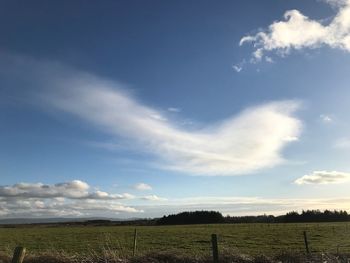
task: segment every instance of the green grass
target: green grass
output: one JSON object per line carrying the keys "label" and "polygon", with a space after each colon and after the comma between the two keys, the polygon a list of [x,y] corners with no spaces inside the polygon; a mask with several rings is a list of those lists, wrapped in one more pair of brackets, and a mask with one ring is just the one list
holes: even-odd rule
{"label": "green grass", "polygon": [[[303,236],[303,230],[307,231],[311,251],[336,253],[338,249],[340,253],[350,252],[350,223],[313,223],[311,224],[231,224],[209,225],[163,226],[146,226],[138,227],[138,254],[143,254],[151,252],[167,252],[178,253],[182,255],[210,255],[210,239],[212,232],[219,235],[219,250],[235,250],[239,253],[254,255],[264,254],[273,255],[286,251],[305,252]],[[24,246],[33,254],[52,250],[72,254],[79,253],[83,254],[92,251],[102,251],[106,249],[118,250],[118,254],[130,255],[132,251],[134,227],[128,226],[102,227],[82,226],[63,227],[41,227],[6,228],[0,228],[0,251],[8,251],[19,245]]]}

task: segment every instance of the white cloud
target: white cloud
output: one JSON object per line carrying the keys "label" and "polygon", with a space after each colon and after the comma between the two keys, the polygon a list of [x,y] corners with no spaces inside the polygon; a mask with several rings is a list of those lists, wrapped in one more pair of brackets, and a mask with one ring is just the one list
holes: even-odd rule
{"label": "white cloud", "polygon": [[242,67],[238,65],[237,65],[233,65],[232,67],[235,71],[239,73],[240,71],[241,73]]}
{"label": "white cloud", "polygon": [[265,56],[265,58],[266,62],[271,63],[275,62],[274,61],[271,57],[267,56]]}
{"label": "white cloud", "polygon": [[135,150],[146,152],[157,158],[158,166],[164,169],[170,169],[196,175],[234,175],[250,173],[266,168],[273,167],[284,162],[282,151],[290,142],[289,138],[298,138],[301,131],[301,122],[294,116],[294,112],[299,108],[299,103],[295,101],[280,101],[268,103],[248,108],[239,113],[224,120],[215,122],[204,127],[187,129],[184,125],[178,125],[179,121],[173,121],[162,112],[141,103],[131,95],[126,93],[126,89],[118,83],[102,79],[87,73],[65,68],[61,65],[41,62],[29,61],[22,59],[13,61],[9,59],[0,69],[4,71],[10,68],[18,75],[12,75],[12,81],[25,80],[34,87],[39,87],[36,92],[39,105],[50,110],[54,109],[74,115],[90,123],[94,126],[111,135],[111,140],[129,142]]}
{"label": "white cloud", "polygon": [[121,213],[142,213],[143,210],[123,205],[115,202],[107,201],[86,200],[82,199],[78,200],[71,200],[63,202],[55,202],[52,200],[46,200],[46,201],[31,199],[26,200],[18,199],[8,200],[0,197],[0,214],[9,218],[14,217],[59,217],[70,216],[74,217],[79,216],[115,216]]}
{"label": "white cloud", "polygon": [[[144,209],[140,209],[120,203],[121,202],[126,202],[130,200],[137,203],[137,201],[149,201],[154,202],[165,201],[168,199],[155,195],[139,196],[135,196],[128,193],[116,194],[106,192],[98,190],[94,191],[90,191],[91,187],[85,182],[78,180],[74,181],[54,184],[30,183],[19,183],[8,186],[0,186],[0,215],[7,217],[55,217],[70,216],[75,217],[98,216],[111,217],[120,216],[121,213],[126,213],[121,217],[128,217],[132,213],[143,213]],[[137,189],[148,190],[153,189],[148,185],[140,182]]]}
{"label": "white cloud", "polygon": [[[293,101],[275,102],[251,108],[233,117],[214,125],[195,131],[189,131],[179,128],[175,124],[150,117],[156,115],[162,115],[153,109],[143,105],[114,87],[101,81],[79,79],[80,86],[75,86],[74,90],[68,90],[61,94],[51,95],[47,97],[51,104],[59,109],[76,115],[98,126],[113,135],[124,137],[137,143],[142,149],[157,155],[163,162],[162,167],[194,174],[219,175],[229,175],[247,173],[279,164],[283,161],[280,152],[287,142],[286,138],[298,137],[300,132],[300,121],[292,116],[293,112],[298,108],[298,103]],[[67,86],[75,85],[69,82],[61,84]]]}
{"label": "white cloud", "polygon": [[303,177],[296,179],[295,183],[300,185],[307,184],[329,184],[342,183],[348,181],[350,178],[350,173],[341,172],[335,171],[315,171],[311,173],[312,174],[301,176]]}
{"label": "white cloud", "polygon": [[345,6],[347,4],[348,0],[322,0],[325,2],[332,6],[332,7],[337,8]]}
{"label": "white cloud", "polygon": [[[121,217],[128,218],[139,214],[144,217],[158,217],[162,215],[180,211],[207,210],[216,210],[226,214],[243,215],[268,213],[279,214],[294,210],[311,209],[349,209],[350,205],[350,198],[332,198],[334,199],[316,198],[299,199],[291,198],[279,198],[218,196],[214,197],[198,196],[184,198],[168,199],[154,195],[150,195],[138,197],[132,196],[133,200],[137,205],[130,206],[120,203],[119,200],[106,198],[115,195],[97,190],[94,195],[90,193],[84,198],[76,198],[69,194],[68,197],[55,197],[51,194],[38,194],[37,188],[32,188],[27,186],[40,184],[15,184],[7,188],[18,188],[18,185],[26,185],[26,194],[19,192],[15,195],[1,192],[0,199],[0,214],[3,218],[22,217],[88,217],[92,216],[115,217]],[[55,185],[46,185],[50,188],[55,188]],[[29,189],[34,193],[29,194]],[[128,198],[127,194],[122,194]],[[7,186],[1,186],[2,189]],[[62,183],[66,185],[70,183]]]}
{"label": "white cloud", "polygon": [[58,197],[79,198],[86,197],[88,194],[89,185],[84,182],[77,180],[75,180],[70,182],[62,183],[51,185],[47,185],[40,183],[31,184],[27,183],[19,183],[12,186],[0,186],[0,197],[26,197],[31,198],[29,197],[49,198]]}
{"label": "white cloud", "polygon": [[131,213],[144,212],[133,207],[126,206],[118,202],[120,200],[134,199],[135,197],[127,193],[121,194],[112,194],[101,191],[89,192],[90,186],[86,183],[79,180],[74,181],[50,185],[39,183],[20,183],[9,186],[0,186],[0,214],[9,217],[31,217],[88,216],[107,216],[105,215],[113,216],[122,212]]}
{"label": "white cloud", "polygon": [[134,188],[138,190],[143,191],[152,190],[152,187],[149,185],[145,183],[139,183],[135,185]]}
{"label": "white cloud", "polygon": [[29,198],[59,198],[82,199],[130,199],[134,197],[128,193],[122,194],[110,194],[106,192],[99,191],[91,192],[88,191],[90,187],[87,183],[79,180],[74,180],[70,182],[61,183],[50,185],[39,183],[20,183],[10,186],[0,186],[0,197]]}
{"label": "white cloud", "polygon": [[149,201],[165,201],[168,199],[160,197],[156,195],[147,195],[149,196],[145,196],[141,198],[141,199]]}
{"label": "white cloud", "polygon": [[103,200],[110,200],[127,199],[132,199],[136,197],[128,193],[118,194],[110,194],[106,192],[101,191],[97,191],[92,193],[82,198],[88,199]]}
{"label": "white cloud", "polygon": [[329,123],[333,121],[332,117],[328,115],[322,114],[320,116],[321,121],[325,123]]}
{"label": "white cloud", "polygon": [[150,116],[152,118],[156,120],[163,121],[168,121],[166,120],[168,119],[163,116],[159,114],[155,113],[151,113]]}
{"label": "white cloud", "polygon": [[338,1],[330,0],[329,3],[338,6],[337,13],[330,23],[326,25],[324,25],[319,21],[311,19],[297,10],[289,10],[284,15],[284,20],[273,22],[266,31],[261,31],[254,35],[250,35],[243,37],[240,41],[240,45],[247,43],[253,43],[255,49],[253,53],[253,57],[252,62],[260,61],[268,52],[274,51],[281,55],[286,55],[293,49],[298,50],[306,48],[314,49],[322,46],[326,46],[343,50],[350,52],[350,0],[342,1]]}
{"label": "white cloud", "polygon": [[285,137],[285,140],[288,142],[298,141],[300,139],[298,137],[294,136],[287,136],[289,137]]}

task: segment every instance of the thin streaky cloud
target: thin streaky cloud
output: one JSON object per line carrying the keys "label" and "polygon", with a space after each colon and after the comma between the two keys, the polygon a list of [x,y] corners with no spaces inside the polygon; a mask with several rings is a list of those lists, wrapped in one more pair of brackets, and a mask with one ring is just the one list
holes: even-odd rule
{"label": "thin streaky cloud", "polygon": [[[286,138],[299,137],[300,122],[291,115],[297,107],[297,103],[292,101],[277,102],[260,106],[247,110],[236,117],[223,122],[218,127],[211,127],[195,132],[189,132],[157,119],[152,118],[150,113],[154,110],[136,103],[129,98],[123,96],[115,90],[110,88],[101,88],[100,84],[96,83],[96,88],[89,89],[81,88],[78,96],[69,96],[49,98],[57,108],[77,115],[104,128],[113,134],[138,140],[140,146],[158,154],[164,162],[164,168],[198,174],[219,175],[226,175],[251,172],[259,169],[276,165],[282,162],[282,158],[279,153],[282,148],[287,142]],[[280,128],[273,128],[274,121],[283,123]]]}
{"label": "thin streaky cloud", "polygon": [[145,196],[141,198],[142,200],[153,201],[165,201],[168,199],[164,198],[163,198],[153,194],[154,195],[151,195]]}
{"label": "thin streaky cloud", "polygon": [[333,122],[333,118],[329,115],[325,114],[321,114],[320,117],[321,121],[325,123],[329,123]]}
{"label": "thin streaky cloud", "polygon": [[[294,141],[299,137],[301,130],[301,122],[294,114],[299,107],[300,102],[292,100],[270,102],[261,105],[250,107],[231,117],[202,128],[189,130],[173,121],[161,112],[143,104],[126,92],[125,86],[113,81],[105,80],[91,74],[74,70],[62,65],[31,61],[27,63],[25,59],[21,59],[18,67],[18,61],[12,62],[12,70],[15,74],[12,81],[23,78],[34,86],[39,87],[36,94],[37,104],[41,104],[43,109],[53,109],[73,115],[91,124],[102,131],[112,136],[111,140],[132,142],[140,151],[147,152],[156,158],[159,168],[174,170],[193,175],[235,175],[251,173],[266,168],[270,168],[285,162],[281,151],[291,142],[290,137]],[[25,74],[28,67],[29,74]],[[7,63],[6,70],[10,67]]]}
{"label": "thin streaky cloud", "polygon": [[144,183],[139,183],[135,185],[134,184],[134,189],[141,191],[147,191],[152,190],[152,186],[148,184]]}

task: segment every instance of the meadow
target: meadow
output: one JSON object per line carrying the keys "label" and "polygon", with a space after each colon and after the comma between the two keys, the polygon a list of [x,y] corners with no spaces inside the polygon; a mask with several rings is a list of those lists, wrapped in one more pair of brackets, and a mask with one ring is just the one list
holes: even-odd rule
{"label": "meadow", "polygon": [[[240,254],[257,255],[261,254],[268,255],[275,255],[285,251],[300,253],[305,253],[303,231],[307,231],[310,248],[311,252],[350,253],[350,223],[289,223],[287,224],[224,224],[202,225],[166,226],[137,226],[138,235],[137,244],[137,254],[142,255],[155,252],[165,252],[190,256],[197,255],[207,256],[211,254],[211,247],[210,238],[213,233],[218,235],[219,251],[233,250]],[[23,226],[14,228],[0,228],[0,252],[7,252],[19,245],[24,246],[30,254],[38,254],[52,251],[64,253],[70,255],[92,253],[102,253],[105,249],[116,251],[121,255],[127,257],[132,255],[134,232],[135,226],[29,226]]]}

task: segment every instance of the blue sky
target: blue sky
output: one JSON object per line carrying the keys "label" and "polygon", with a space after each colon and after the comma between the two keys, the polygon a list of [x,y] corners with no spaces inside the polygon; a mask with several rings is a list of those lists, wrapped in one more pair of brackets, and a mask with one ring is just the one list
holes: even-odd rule
{"label": "blue sky", "polygon": [[106,1],[96,4],[80,1],[36,2],[4,1],[0,13],[0,177],[0,217],[104,216],[124,218],[133,217],[152,217],[184,210],[211,209],[232,215],[274,213],[305,209],[350,209],[349,183],[350,121],[348,106],[350,75],[350,2],[346,0],[284,1],[243,1]]}

